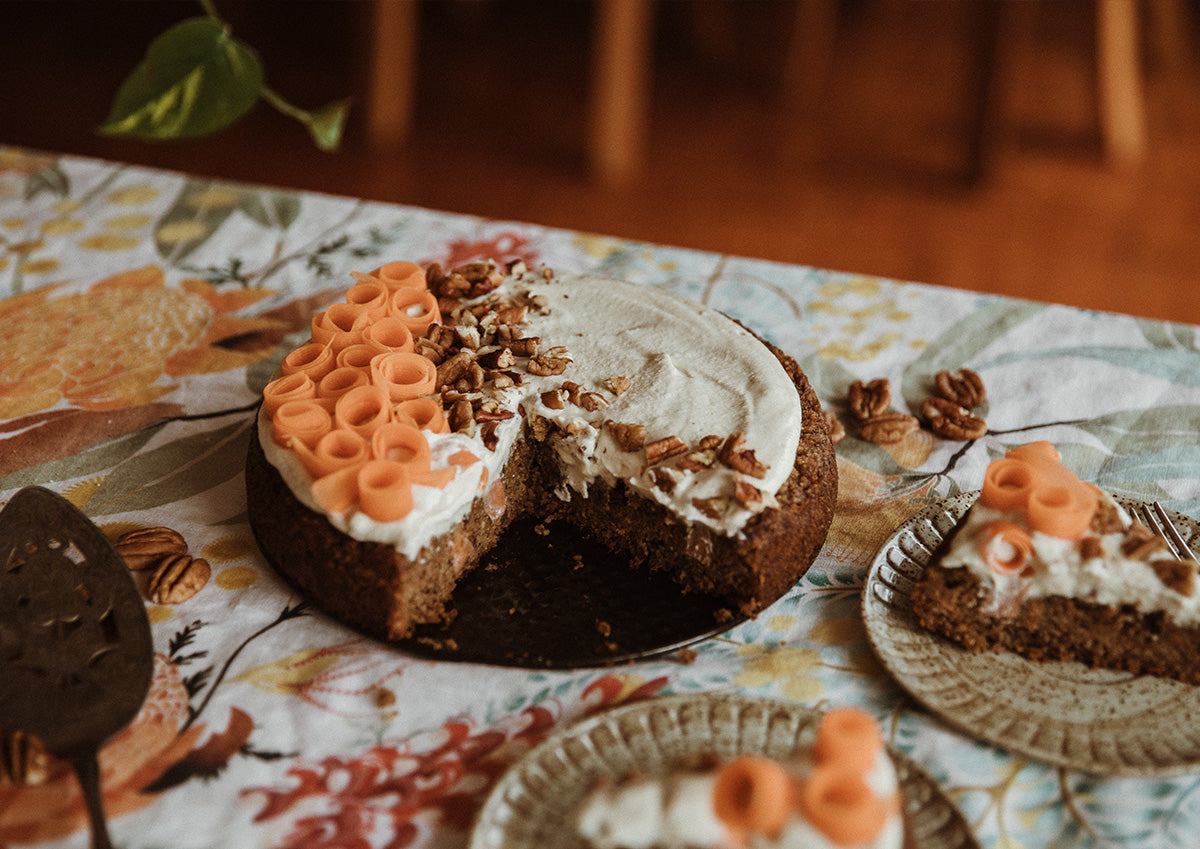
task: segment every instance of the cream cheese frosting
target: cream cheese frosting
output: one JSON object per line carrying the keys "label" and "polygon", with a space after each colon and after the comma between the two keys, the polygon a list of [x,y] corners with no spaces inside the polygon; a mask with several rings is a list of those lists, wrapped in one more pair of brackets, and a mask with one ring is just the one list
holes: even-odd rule
{"label": "cream cheese frosting", "polygon": [[[270,417],[260,412],[258,437],[268,459],[302,503],[324,514],[336,528],[356,539],[389,543],[410,559],[463,518],[489,482],[497,480],[526,422],[546,421],[563,475],[559,498],[586,497],[591,484],[621,482],[634,491],[667,507],[685,521],[701,523],[726,536],[737,536],[756,513],[774,503],[774,495],[791,473],[801,431],[802,409],[794,383],[767,347],[754,335],[718,311],[698,305],[660,289],[578,274],[553,275],[516,269],[495,290],[465,305],[517,296],[531,306],[521,327],[523,335],[540,339],[539,348],[570,360],[561,374],[540,375],[522,372],[520,384],[502,389],[487,385],[478,391],[515,416],[494,423],[486,443],[479,427],[468,433],[426,433],[434,469],[447,468],[454,454],[467,450],[480,461],[461,468],[445,487],[413,485],[413,509],[399,521],[380,522],[353,508],[339,512],[322,511],[313,495],[311,478],[295,454],[272,439]],[[671,485],[665,487],[642,450],[626,450],[614,435],[610,422],[644,425],[646,444],[673,436],[695,449],[705,437],[740,434],[757,463],[754,477],[718,462],[692,464],[695,468],[671,468]],[[592,403],[547,404],[567,381],[590,395]],[[762,499],[749,502],[734,496],[739,484],[754,486]],[[629,382],[622,392],[612,388],[619,377]]]}
{"label": "cream cheese frosting", "polygon": [[[865,841],[840,844],[809,822],[797,807],[777,834],[738,834],[717,815],[714,802],[718,777],[714,770],[681,770],[655,776],[646,775],[596,787],[586,795],[576,815],[576,829],[593,849],[732,849],[743,846],[752,849],[861,849],[900,849],[904,841],[904,823],[897,809],[877,834]],[[895,767],[885,751],[880,751],[864,780],[878,798],[892,798],[900,791]],[[801,759],[789,765],[801,782],[812,770],[811,760]]]}
{"label": "cream cheese frosting", "polygon": [[1095,545],[1081,546],[1077,540],[1063,539],[1036,531],[1031,531],[1032,552],[1026,568],[1018,572],[997,571],[989,565],[985,556],[989,526],[998,521],[1023,523],[1021,511],[998,510],[979,503],[974,504],[940,563],[947,568],[965,568],[979,578],[985,597],[984,611],[1001,615],[1013,612],[1025,598],[1061,596],[1102,605],[1129,605],[1143,614],[1161,610],[1180,625],[1200,625],[1200,595],[1183,594],[1164,583],[1149,561],[1124,553],[1123,544],[1132,521],[1130,515],[1106,493],[1100,493],[1100,501],[1119,516],[1121,529],[1094,535]]}

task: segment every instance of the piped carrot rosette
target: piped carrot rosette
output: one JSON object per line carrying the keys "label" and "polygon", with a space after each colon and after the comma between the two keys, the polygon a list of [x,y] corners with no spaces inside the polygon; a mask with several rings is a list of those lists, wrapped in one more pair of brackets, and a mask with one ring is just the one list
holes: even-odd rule
{"label": "piped carrot rosette", "polygon": [[713,788],[714,811],[740,845],[748,845],[754,835],[777,838],[797,811],[836,846],[856,846],[874,840],[900,811],[899,789],[892,788],[881,795],[871,778],[880,757],[886,757],[877,724],[871,716],[854,708],[830,710],[821,720],[813,750],[813,769],[803,778],[770,758],[749,755],[738,757],[721,767]]}
{"label": "piped carrot rosette", "polygon": [[435,297],[426,289],[423,269],[413,263],[387,263],[372,275],[358,274],[343,303],[333,305],[312,318],[312,340],[289,353],[282,362],[281,374],[263,389],[263,411],[271,422],[273,440],[294,452],[312,481],[312,494],[319,507],[333,514],[356,509],[378,522],[399,521],[412,510],[412,485],[443,487],[453,480],[458,469],[479,460],[471,454],[469,463],[460,450],[447,468],[432,469],[430,445],[424,432],[447,433],[449,429],[436,389],[436,368],[430,360],[414,352],[414,340],[441,320]]}

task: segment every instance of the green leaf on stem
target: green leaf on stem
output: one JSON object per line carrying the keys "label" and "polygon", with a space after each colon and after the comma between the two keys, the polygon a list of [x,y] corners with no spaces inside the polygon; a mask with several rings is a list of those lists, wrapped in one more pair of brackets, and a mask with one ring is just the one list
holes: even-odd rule
{"label": "green leaf on stem", "polygon": [[342,134],[350,107],[350,99],[344,99],[329,104],[312,113],[310,119],[307,123],[310,134],[318,148],[327,152],[336,152],[340,144]]}
{"label": "green leaf on stem", "polygon": [[100,129],[101,133],[151,139],[178,139],[206,135],[228,127],[248,112],[260,97],[263,87],[263,75],[260,60],[253,49],[232,37],[224,26],[209,17],[199,17],[180,22],[155,39],[150,45],[143,60],[120,88],[106,122]]}

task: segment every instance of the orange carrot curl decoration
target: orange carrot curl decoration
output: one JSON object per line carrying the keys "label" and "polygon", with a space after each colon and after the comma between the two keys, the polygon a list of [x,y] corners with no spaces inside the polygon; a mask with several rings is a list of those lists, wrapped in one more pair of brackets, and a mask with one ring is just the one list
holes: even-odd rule
{"label": "orange carrot curl decoration", "polygon": [[743,844],[748,835],[759,834],[775,837],[779,835],[794,809],[795,779],[784,767],[769,758],[747,755],[743,755],[722,766],[713,787],[714,810],[718,817]]}
{"label": "orange carrot curl decoration", "polygon": [[818,768],[804,782],[800,799],[802,809],[811,824],[826,835],[835,845],[852,846],[870,841],[881,832],[894,808],[888,801],[875,794],[859,771],[847,766],[836,764]]}
{"label": "orange carrot curl decoration", "polygon": [[338,514],[355,507],[378,522],[401,520],[413,507],[412,485],[443,487],[455,478],[457,470],[479,461],[467,451],[450,456],[448,468],[432,469],[430,447],[423,430],[446,434],[450,430],[439,398],[435,398],[436,367],[429,359],[414,352],[414,338],[442,319],[436,298],[427,290],[424,269],[410,262],[392,262],[370,274],[352,273],[356,283],[347,291],[345,303],[334,304],[311,319],[312,340],[289,353],[282,362],[282,375],[264,388],[264,410],[272,421],[274,441],[295,453],[313,481],[312,496],[325,511]]}
{"label": "orange carrot curl decoration", "polygon": [[1042,441],[1028,444],[1012,449],[1003,457],[992,462],[986,471],[980,502],[986,506],[1001,511],[1020,510],[1024,512],[1030,529],[1065,539],[1078,539],[1086,530],[1099,504],[1098,490],[1092,485],[1082,481],[1062,464],[1060,456],[1050,443]]}
{"label": "orange carrot curl decoration", "polygon": [[1022,528],[1014,523],[1002,520],[988,522],[978,542],[979,552],[991,569],[999,574],[1017,574],[1022,571],[1033,552],[1033,543],[1028,533]]}
{"label": "orange carrot curl decoration", "polygon": [[837,764],[849,765],[861,772],[867,772],[874,766],[879,753],[883,748],[883,741],[876,722],[870,714],[856,708],[839,708],[827,712],[822,718],[814,745],[814,756],[818,765]]}

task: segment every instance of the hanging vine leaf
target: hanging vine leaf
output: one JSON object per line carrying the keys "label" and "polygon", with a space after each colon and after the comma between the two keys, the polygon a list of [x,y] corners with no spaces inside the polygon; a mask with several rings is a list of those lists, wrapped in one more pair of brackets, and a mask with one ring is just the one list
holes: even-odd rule
{"label": "hanging vine leaf", "polygon": [[143,60],[121,87],[106,122],[100,129],[101,133],[151,139],[178,139],[205,135],[228,127],[248,112],[260,97],[263,87],[262,66],[254,50],[231,36],[225,26],[208,16],[182,21],[159,36],[151,43]]}

